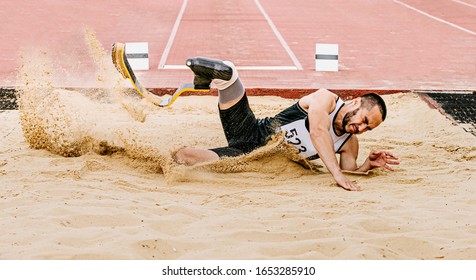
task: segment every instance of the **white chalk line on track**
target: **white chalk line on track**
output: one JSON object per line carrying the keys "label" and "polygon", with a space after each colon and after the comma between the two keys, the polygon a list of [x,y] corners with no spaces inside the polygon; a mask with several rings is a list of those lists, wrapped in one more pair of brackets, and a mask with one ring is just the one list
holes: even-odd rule
{"label": "white chalk line on track", "polygon": [[403,6],[414,11],[433,19],[440,22],[448,25],[455,28],[470,34],[472,35],[476,35],[476,32],[470,30],[462,27],[453,23],[447,21],[427,13],[414,7],[410,5],[405,3],[398,0],[394,0],[394,2]]}
{"label": "white chalk line on track", "polygon": [[302,70],[303,68],[302,66],[293,52],[285,40],[276,27],[273,22],[260,3],[259,0],[255,0],[255,2],[261,12],[267,21],[273,31],[283,47],[286,51],[290,57],[294,64],[298,70]]}
{"label": "white chalk line on track", "polygon": [[464,5],[469,7],[474,8],[476,9],[476,5],[471,4],[458,0],[451,0],[454,2]]}
{"label": "white chalk line on track", "polygon": [[179,12],[174,25],[170,36],[159,63],[158,69],[159,68],[160,69],[164,68],[167,58],[169,54],[179,27],[181,21],[183,16],[183,14],[188,3],[188,0],[184,0],[184,1]]}
{"label": "white chalk line on track", "polygon": [[[258,0],[254,0],[258,8],[263,15],[269,25],[277,38],[290,57],[293,62],[295,66],[237,66],[237,70],[302,70],[303,68],[295,55],[266,12],[259,2]],[[167,65],[166,62],[174,41],[183,16],[185,10],[189,0],[184,0],[175,22],[170,36],[159,63],[158,69],[167,69],[174,70],[189,69],[184,65]]]}
{"label": "white chalk line on track", "polygon": [[[300,70],[295,66],[236,66],[237,70],[249,70],[253,71],[272,70]],[[189,69],[186,65],[164,65],[163,69],[178,70]]]}

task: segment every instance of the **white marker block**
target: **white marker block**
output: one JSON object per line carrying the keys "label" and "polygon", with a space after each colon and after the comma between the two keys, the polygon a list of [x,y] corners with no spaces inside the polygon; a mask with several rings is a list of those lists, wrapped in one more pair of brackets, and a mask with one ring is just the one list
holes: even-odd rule
{"label": "white marker block", "polygon": [[338,44],[316,44],[315,67],[317,71],[338,71]]}
{"label": "white marker block", "polygon": [[135,43],[130,42],[132,43],[125,43],[125,53],[128,61],[133,71],[134,70],[149,70],[148,46],[148,42],[133,42]]}

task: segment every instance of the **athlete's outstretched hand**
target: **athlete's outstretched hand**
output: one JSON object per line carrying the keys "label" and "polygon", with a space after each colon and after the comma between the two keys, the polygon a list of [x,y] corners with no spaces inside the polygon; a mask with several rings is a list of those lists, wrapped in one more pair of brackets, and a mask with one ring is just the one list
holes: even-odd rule
{"label": "athlete's outstretched hand", "polygon": [[346,190],[351,191],[360,191],[361,189],[361,188],[350,181],[345,175],[341,173],[333,177],[338,185]]}
{"label": "athlete's outstretched hand", "polygon": [[400,163],[398,157],[394,155],[389,151],[378,150],[376,151],[372,151],[369,156],[368,158],[370,162],[370,164],[372,168],[376,168],[383,167],[391,171],[395,171],[394,170],[390,165],[397,165]]}

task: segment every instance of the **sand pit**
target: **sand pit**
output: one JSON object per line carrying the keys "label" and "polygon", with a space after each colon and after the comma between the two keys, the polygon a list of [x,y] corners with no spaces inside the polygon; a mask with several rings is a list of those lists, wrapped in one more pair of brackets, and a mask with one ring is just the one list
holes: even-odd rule
{"label": "sand pit", "polygon": [[[172,150],[187,145],[209,148],[226,145],[217,112],[216,97],[208,96],[181,97],[171,108],[159,109],[127,95],[120,78],[106,60],[96,60],[98,68],[105,86],[101,92],[75,91],[57,88],[47,77],[56,75],[45,58],[41,67],[26,63],[22,70],[24,80],[19,111],[0,111],[1,126],[0,131],[0,209],[3,214],[0,230],[0,259],[476,259],[476,225],[474,217],[476,210],[476,142],[474,136],[455,126],[437,111],[431,109],[417,95],[409,93],[384,96],[389,108],[388,118],[380,127],[359,137],[361,145],[359,164],[372,148],[390,149],[401,158],[401,164],[395,172],[377,170],[365,175],[348,175],[364,189],[360,192],[349,192],[337,187],[324,167],[312,172],[291,161],[289,150],[278,140],[251,154],[240,158],[192,167],[177,166],[171,159]],[[259,117],[270,116],[296,101],[277,97],[250,97],[251,106]]]}

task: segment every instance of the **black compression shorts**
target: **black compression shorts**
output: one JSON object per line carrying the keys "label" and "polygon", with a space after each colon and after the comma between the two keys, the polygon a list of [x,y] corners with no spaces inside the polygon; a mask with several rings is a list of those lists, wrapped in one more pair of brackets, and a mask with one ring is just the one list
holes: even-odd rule
{"label": "black compression shorts", "polygon": [[236,104],[230,108],[225,110],[220,110],[220,118],[226,138],[228,142],[228,147],[224,147],[211,149],[221,157],[225,156],[232,157],[248,153],[257,148],[266,144],[273,132],[272,130],[267,128],[264,120],[258,120],[250,109],[247,97],[245,93],[241,100]]}
{"label": "black compression shorts", "polygon": [[271,137],[277,130],[280,126],[302,118],[307,118],[307,113],[297,103],[284,110],[274,117],[269,117],[261,119],[257,119],[251,110],[245,93],[242,99],[236,104],[230,108],[225,110],[220,110],[220,117],[225,135],[228,142],[228,147],[215,148],[210,150],[215,152],[221,157],[234,157],[248,153],[257,148],[265,145]]}

